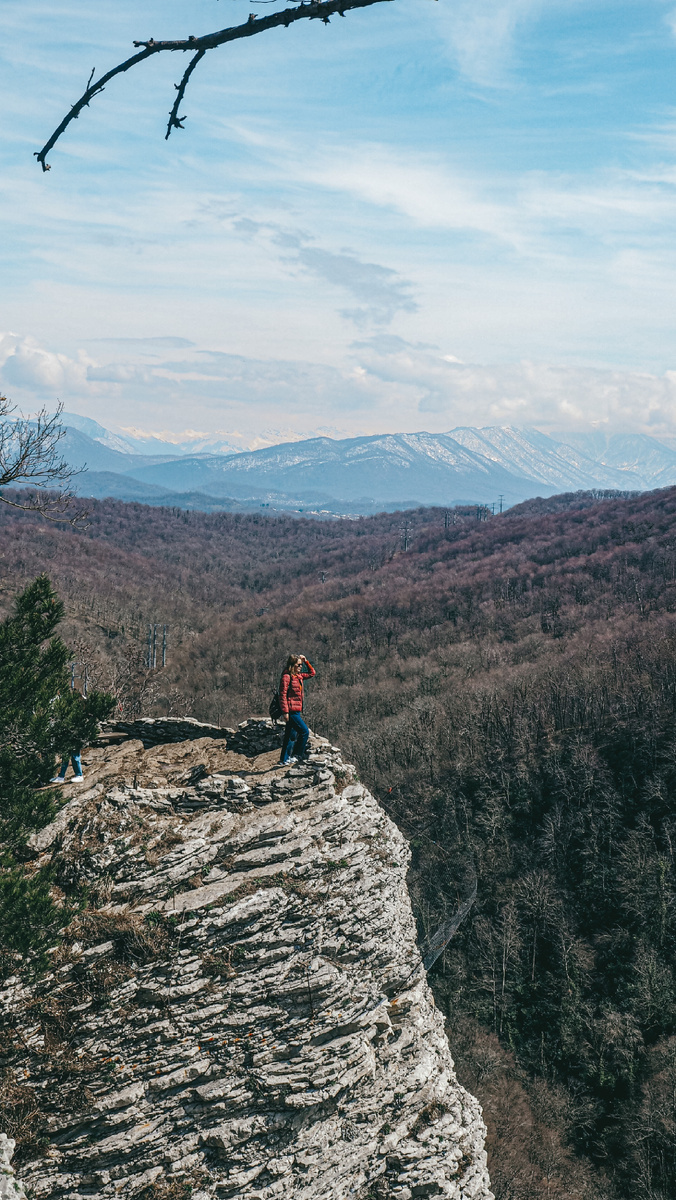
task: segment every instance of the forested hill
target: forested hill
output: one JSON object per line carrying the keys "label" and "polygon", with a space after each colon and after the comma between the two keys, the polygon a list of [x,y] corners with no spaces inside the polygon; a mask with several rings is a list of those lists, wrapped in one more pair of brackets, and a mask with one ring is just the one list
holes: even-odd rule
{"label": "forested hill", "polygon": [[[91,527],[79,533],[9,511],[0,512],[3,599],[45,569],[68,605],[67,635],[93,681],[116,688],[128,711],[183,712],[228,724],[266,709],[271,689],[288,650],[301,650],[319,670],[306,692],[309,723],[349,750],[361,773],[413,843],[414,868],[410,883],[423,933],[466,896],[476,872],[479,896],[473,912],[430,976],[468,1083],[484,1102],[493,1146],[491,1172],[498,1198],[676,1196],[673,1096],[676,1092],[676,629],[676,488],[629,498],[568,497],[554,513],[524,509],[478,522],[475,511],[422,510],[330,524],[253,516],[209,515],[107,502],[92,505]],[[149,674],[142,665],[147,621],[168,624],[168,667]]]}

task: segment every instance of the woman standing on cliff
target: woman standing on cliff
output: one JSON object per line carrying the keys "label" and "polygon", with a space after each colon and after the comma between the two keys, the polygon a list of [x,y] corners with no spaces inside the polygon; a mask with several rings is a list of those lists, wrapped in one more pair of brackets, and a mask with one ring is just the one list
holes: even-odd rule
{"label": "woman standing on cliff", "polygon": [[[303,686],[306,679],[313,677],[317,673],[304,655],[290,655],[280,681],[279,696],[280,707],[286,723],[280,761],[282,765],[288,765],[306,757],[309,729],[302,717],[303,703]],[[297,749],[297,754],[292,757],[294,749]]]}

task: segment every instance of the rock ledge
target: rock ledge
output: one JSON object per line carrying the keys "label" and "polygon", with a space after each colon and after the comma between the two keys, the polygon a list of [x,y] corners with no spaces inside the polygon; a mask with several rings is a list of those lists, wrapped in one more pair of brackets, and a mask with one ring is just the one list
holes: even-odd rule
{"label": "rock ledge", "polygon": [[343,1200],[490,1197],[480,1107],[456,1081],[444,1029],[422,969],[405,881],[409,850],[403,838],[336,749],[313,737],[311,760],[292,769],[277,769],[278,734],[270,721],[257,721],[233,731],[212,731],[187,743],[156,744],[154,730],[86,755],[87,790],[69,800],[56,821],[33,840],[36,862],[51,861],[57,883],[90,887],[90,903],[52,953],[53,970],[32,986],[10,977],[0,992],[7,1074],[18,1095],[33,1094],[35,1136],[17,1149],[17,1174],[34,1198],[129,1197],[252,1200]]}

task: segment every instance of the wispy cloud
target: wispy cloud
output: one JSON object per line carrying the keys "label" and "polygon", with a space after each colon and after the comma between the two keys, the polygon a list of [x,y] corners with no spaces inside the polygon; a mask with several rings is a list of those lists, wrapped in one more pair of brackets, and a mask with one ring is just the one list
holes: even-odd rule
{"label": "wispy cloud", "polygon": [[195,343],[188,339],[180,337],[164,336],[160,337],[144,337],[138,338],[130,337],[122,338],[102,337],[89,340],[92,345],[125,347],[132,351],[136,351],[140,353],[147,352],[153,354],[160,352],[166,353],[169,349],[185,349],[194,347]]}
{"label": "wispy cloud", "polygon": [[545,0],[461,0],[451,6],[439,6],[438,20],[458,68],[466,78],[483,87],[503,87],[507,81],[514,56],[518,32],[527,22],[535,19],[543,9]]}
{"label": "wispy cloud", "polygon": [[275,224],[238,217],[232,221],[232,228],[244,238],[264,237],[281,251],[281,260],[293,268],[300,268],[332,287],[348,293],[357,303],[357,308],[340,309],[340,314],[360,328],[370,324],[387,325],[401,312],[414,313],[419,307],[412,294],[412,284],[400,276],[394,269],[363,260],[348,249],[337,253],[315,244],[312,236]]}
{"label": "wispy cloud", "polygon": [[396,151],[384,146],[338,147],[328,157],[318,157],[299,169],[309,181],[332,191],[363,200],[377,208],[395,210],[422,228],[478,234],[526,257],[563,258],[573,259],[579,254],[589,255],[589,238],[600,247],[613,241],[627,243],[627,237],[643,245],[659,237],[670,242],[676,216],[676,170],[663,164],[648,170],[605,168],[583,177],[562,171],[496,175],[471,174],[460,168],[454,169],[440,156],[425,155],[406,149]]}

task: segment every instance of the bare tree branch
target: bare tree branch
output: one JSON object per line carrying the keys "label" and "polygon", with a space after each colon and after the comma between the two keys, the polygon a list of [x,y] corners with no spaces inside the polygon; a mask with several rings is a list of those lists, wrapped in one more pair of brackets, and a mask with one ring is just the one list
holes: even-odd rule
{"label": "bare tree branch", "polygon": [[165,140],[169,138],[172,128],[183,129],[183,122],[187,118],[178,116],[179,107],[182,102],[188,82],[193,71],[204,56],[206,51],[201,49],[194,57],[187,68],[179,85],[175,85],[177,93],[176,99],[171,111],[169,118]]}
{"label": "bare tree branch", "polygon": [[302,2],[293,8],[277,12],[261,18],[252,13],[245,24],[228,28],[200,37],[191,36],[186,39],[159,41],[134,41],[134,47],[140,47],[139,52],[113,68],[93,83],[91,75],[87,88],[58,126],[44,146],[35,156],[45,172],[51,169],[45,158],[73,120],[78,118],[83,108],[88,107],[91,100],[100,93],[111,80],[152,56],[167,51],[191,52],[194,56],[176,88],[177,96],[170,114],[166,137],[170,136],[172,129],[183,128],[184,117],[178,117],[178,109],[183,99],[192,72],[207,52],[230,42],[282,26],[287,27],[298,20],[317,19],[328,25],[332,15],[344,16],[347,11],[366,7],[391,0],[311,0],[307,4]]}
{"label": "bare tree branch", "polygon": [[87,515],[84,509],[74,510],[75,494],[69,485],[76,473],[61,455],[59,445],[66,432],[60,422],[62,404],[53,415],[43,410],[31,419],[18,414],[15,406],[4,396],[0,396],[0,488],[21,488],[34,486],[36,490],[25,493],[12,492],[11,498],[0,491],[0,502],[25,511],[38,512],[52,520],[69,520],[72,524],[80,521]]}

